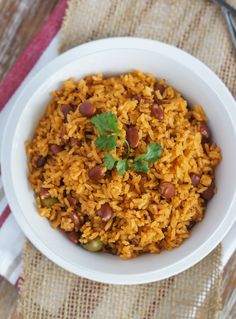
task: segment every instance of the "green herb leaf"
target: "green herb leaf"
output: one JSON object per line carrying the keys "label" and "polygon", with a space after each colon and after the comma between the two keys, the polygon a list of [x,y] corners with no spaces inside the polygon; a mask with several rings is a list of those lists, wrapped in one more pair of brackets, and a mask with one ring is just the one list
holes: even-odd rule
{"label": "green herb leaf", "polygon": [[111,150],[115,148],[117,143],[116,138],[116,136],[108,134],[102,134],[96,139],[95,143],[97,148],[101,150]]}
{"label": "green herb leaf", "polygon": [[112,170],[114,167],[117,161],[111,154],[107,153],[105,153],[104,156],[105,160],[104,161],[104,165],[108,170]]}
{"label": "green herb leaf", "polygon": [[117,170],[119,174],[120,175],[124,175],[124,174],[129,168],[129,164],[127,159],[123,159],[125,160],[118,160],[116,166]]}
{"label": "green herb leaf", "polygon": [[154,144],[149,144],[147,148],[147,152],[138,156],[136,156],[134,160],[137,161],[142,160],[146,161],[150,163],[153,163],[159,159],[163,151],[163,150],[160,144],[156,144],[152,143]]}
{"label": "green herb leaf", "polygon": [[145,160],[151,163],[153,163],[159,159],[163,151],[163,150],[160,144],[149,144],[147,148],[147,154],[146,152]]}
{"label": "green herb leaf", "polygon": [[95,126],[100,133],[112,132],[118,134],[119,132],[118,126],[118,122],[117,118],[115,114],[111,112],[106,112],[108,113],[102,113],[92,117],[91,120],[91,121]]}
{"label": "green herb leaf", "polygon": [[149,167],[147,163],[141,160],[138,160],[134,162],[133,166],[135,171],[138,172],[147,172],[149,169]]}

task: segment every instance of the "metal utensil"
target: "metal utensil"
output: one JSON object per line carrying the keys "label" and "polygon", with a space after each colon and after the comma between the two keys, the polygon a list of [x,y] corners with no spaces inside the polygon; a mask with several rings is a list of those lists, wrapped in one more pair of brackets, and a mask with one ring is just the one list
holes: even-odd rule
{"label": "metal utensil", "polygon": [[213,0],[214,3],[220,6],[222,12],[226,21],[227,26],[230,33],[231,38],[236,51],[236,13],[236,9],[234,8],[225,1],[223,0]]}

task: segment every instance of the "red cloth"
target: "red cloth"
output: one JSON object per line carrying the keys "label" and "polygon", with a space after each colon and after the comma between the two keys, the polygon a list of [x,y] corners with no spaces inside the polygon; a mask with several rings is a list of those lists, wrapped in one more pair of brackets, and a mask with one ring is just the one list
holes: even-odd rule
{"label": "red cloth", "polygon": [[[9,72],[3,81],[0,85],[0,111],[2,110],[10,98],[33,67],[42,54],[51,42],[54,37],[57,33],[60,28],[64,15],[67,4],[67,0],[60,0],[56,7],[48,19],[45,23],[37,33],[31,42],[18,59]],[[10,214],[10,210],[9,206],[6,206],[3,211],[0,212],[0,228],[4,222]]]}
{"label": "red cloth", "polygon": [[53,12],[48,19],[35,36],[31,42],[21,55],[7,75],[4,80],[0,85],[0,111],[1,111],[10,98],[33,67],[41,55],[48,46],[60,28],[67,4],[67,0],[61,0],[57,5]]}

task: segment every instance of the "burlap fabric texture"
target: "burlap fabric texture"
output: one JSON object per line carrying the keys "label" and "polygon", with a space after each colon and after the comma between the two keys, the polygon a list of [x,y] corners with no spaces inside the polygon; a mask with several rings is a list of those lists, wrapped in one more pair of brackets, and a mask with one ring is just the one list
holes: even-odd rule
{"label": "burlap fabric texture", "polygon": [[[172,318],[191,319],[213,319],[219,317],[220,303],[221,259],[221,247],[216,248],[212,253],[192,268],[177,276],[158,282],[144,285],[126,286],[102,284],[78,277],[65,271],[51,262],[27,242],[24,251],[24,268],[20,285],[20,291],[17,309],[18,318],[27,319],[114,319],[168,319]],[[134,36],[155,39],[173,44],[193,54],[211,67],[222,79],[236,96],[236,66],[235,53],[222,16],[218,8],[209,1],[204,0],[90,0],[70,0],[62,28],[61,52],[82,43],[99,38],[114,36]],[[236,0],[232,0],[231,4],[236,6]]]}

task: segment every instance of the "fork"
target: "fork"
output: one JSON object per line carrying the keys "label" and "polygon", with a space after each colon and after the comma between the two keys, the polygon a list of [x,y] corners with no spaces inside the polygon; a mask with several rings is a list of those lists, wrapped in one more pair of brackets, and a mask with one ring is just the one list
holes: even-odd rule
{"label": "fork", "polygon": [[236,13],[236,9],[234,8],[225,1],[223,0],[213,0],[214,3],[220,6],[222,12],[226,21],[227,26],[233,43],[235,49],[236,51],[236,19],[235,21]]}

